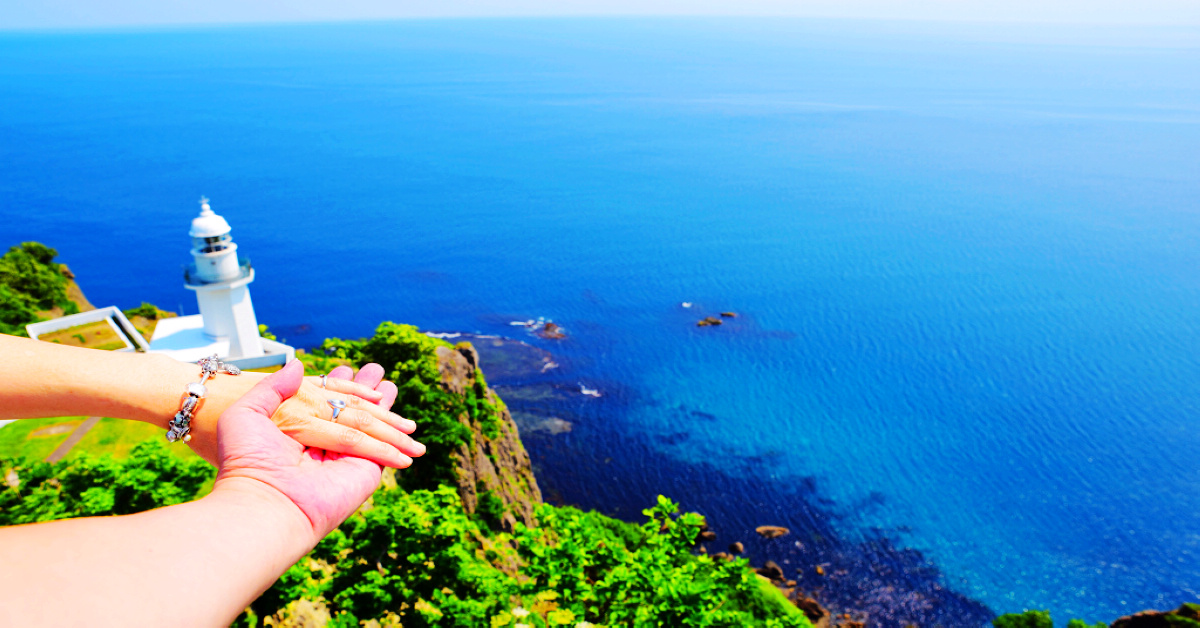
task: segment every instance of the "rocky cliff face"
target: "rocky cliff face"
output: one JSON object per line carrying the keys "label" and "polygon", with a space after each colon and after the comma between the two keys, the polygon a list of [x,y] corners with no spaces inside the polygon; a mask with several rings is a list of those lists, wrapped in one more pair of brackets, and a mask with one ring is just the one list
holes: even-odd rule
{"label": "rocky cliff face", "polygon": [[1175,610],[1171,611],[1147,611],[1120,618],[1111,624],[1111,628],[1200,628],[1200,604],[1185,603]]}
{"label": "rocky cliff face", "polygon": [[436,348],[437,366],[443,389],[448,393],[464,396],[483,393],[490,416],[480,417],[464,411],[458,415],[458,421],[470,430],[471,438],[457,447],[450,456],[454,462],[457,488],[467,512],[492,519],[505,530],[511,530],[517,520],[527,525],[534,525],[533,511],[542,501],[529,456],[520,440],[517,427],[503,402],[482,380],[477,351],[470,343],[460,343],[454,347],[440,346]]}

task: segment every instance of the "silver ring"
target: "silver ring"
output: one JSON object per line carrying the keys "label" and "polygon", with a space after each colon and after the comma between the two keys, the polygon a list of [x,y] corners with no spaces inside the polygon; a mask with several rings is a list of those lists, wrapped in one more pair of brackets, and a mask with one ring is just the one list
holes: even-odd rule
{"label": "silver ring", "polygon": [[339,415],[347,406],[346,402],[340,399],[328,399],[327,401],[333,410],[332,421],[336,423]]}
{"label": "silver ring", "polygon": [[321,382],[321,386],[322,388],[326,388],[326,384],[327,374],[322,374],[320,377]]}

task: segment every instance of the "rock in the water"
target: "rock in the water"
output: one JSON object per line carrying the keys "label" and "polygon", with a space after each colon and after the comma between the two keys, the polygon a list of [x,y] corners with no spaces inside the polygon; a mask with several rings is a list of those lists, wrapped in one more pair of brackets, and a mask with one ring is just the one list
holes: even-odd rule
{"label": "rock in the water", "polygon": [[829,614],[815,599],[798,594],[792,603],[804,613],[807,618],[815,625],[824,620],[825,625],[828,625],[827,618]]}
{"label": "rock in the water", "polygon": [[733,558],[727,553],[722,552],[713,555],[713,560],[723,561],[727,561]]}
{"label": "rock in the water", "polygon": [[730,318],[735,318],[739,315],[735,312],[729,311],[724,311],[726,312],[721,312],[721,316],[723,317]]}
{"label": "rock in the water", "polygon": [[705,530],[700,532],[697,538],[697,542],[708,542],[715,541],[717,537],[716,533],[710,530]]}
{"label": "rock in the water", "polygon": [[756,528],[756,532],[761,536],[768,539],[778,538],[786,535],[790,533],[789,529],[785,527],[775,526],[771,526],[760,526]]}
{"label": "rock in the water", "polygon": [[537,333],[540,337],[548,339],[564,339],[566,336],[561,327],[552,322],[547,322]]}
{"label": "rock in the water", "polygon": [[783,570],[779,565],[772,561],[768,560],[763,567],[756,569],[756,573],[765,577],[774,582],[782,582],[785,578]]}
{"label": "rock in the water", "polygon": [[735,542],[729,545],[729,553],[736,555],[744,553],[744,545],[740,542]]}

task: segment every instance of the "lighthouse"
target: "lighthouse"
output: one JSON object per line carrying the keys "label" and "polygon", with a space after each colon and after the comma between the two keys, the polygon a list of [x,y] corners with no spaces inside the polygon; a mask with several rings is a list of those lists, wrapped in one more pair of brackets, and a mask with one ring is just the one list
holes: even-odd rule
{"label": "lighthouse", "polygon": [[211,209],[208,199],[201,197],[200,212],[192,221],[188,234],[191,240],[191,264],[184,269],[184,288],[195,292],[200,315],[161,319],[157,324],[150,345],[150,352],[162,352],[184,361],[192,361],[215,354],[225,361],[243,368],[258,368],[282,364],[294,357],[294,349],[284,344],[261,337],[248,285],[255,280],[255,271],[247,258],[238,255],[238,245],[232,240],[230,223]]}
{"label": "lighthouse", "polygon": [[228,340],[228,358],[258,357],[264,353],[248,286],[254,279],[254,270],[247,260],[237,255],[238,246],[231,239],[231,228],[225,219],[212,211],[207,198],[202,197],[200,214],[192,221],[189,233],[191,237],[193,264],[185,270],[185,288],[195,291],[205,335],[214,340]]}

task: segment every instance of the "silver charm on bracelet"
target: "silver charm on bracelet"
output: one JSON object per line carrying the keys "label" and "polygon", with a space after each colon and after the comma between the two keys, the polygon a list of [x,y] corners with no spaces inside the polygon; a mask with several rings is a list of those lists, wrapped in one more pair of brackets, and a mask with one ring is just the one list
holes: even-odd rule
{"label": "silver charm on bracelet", "polygon": [[186,388],[186,395],[181,403],[180,409],[168,423],[168,430],[165,436],[169,442],[182,441],[186,443],[192,439],[190,432],[190,423],[199,404],[207,395],[207,388],[204,384],[219,372],[223,372],[232,375],[240,375],[241,371],[238,367],[225,364],[215,355],[200,359],[197,363],[201,368],[201,379],[197,382],[189,383]]}
{"label": "silver charm on bracelet", "polygon": [[327,388],[326,383],[326,382],[328,375],[323,373],[320,377],[321,382],[321,386],[323,389]]}

